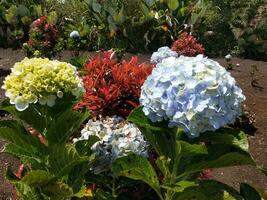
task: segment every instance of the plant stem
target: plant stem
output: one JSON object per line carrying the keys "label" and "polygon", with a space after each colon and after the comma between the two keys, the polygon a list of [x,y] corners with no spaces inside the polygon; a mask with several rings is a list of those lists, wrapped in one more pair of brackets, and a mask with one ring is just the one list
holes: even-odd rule
{"label": "plant stem", "polygon": [[112,186],[112,196],[116,198],[116,181],[115,177],[113,177]]}

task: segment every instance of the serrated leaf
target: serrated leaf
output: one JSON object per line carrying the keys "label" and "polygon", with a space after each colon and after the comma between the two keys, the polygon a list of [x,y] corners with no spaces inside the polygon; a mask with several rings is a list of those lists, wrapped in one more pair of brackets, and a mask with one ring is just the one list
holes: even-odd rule
{"label": "serrated leaf", "polygon": [[83,113],[75,111],[71,110],[73,109],[68,109],[59,116],[52,121],[49,126],[47,130],[46,136],[47,136],[48,143],[51,144],[65,143],[69,138],[80,126],[89,116],[89,112],[85,112]]}
{"label": "serrated leaf", "polygon": [[31,187],[21,182],[17,182],[19,183],[14,183],[15,188],[16,186],[16,191],[18,192],[18,196],[24,200],[45,200],[45,199],[36,188]]}
{"label": "serrated leaf", "polygon": [[152,166],[146,158],[132,154],[128,156],[120,158],[115,161],[112,166],[112,171],[115,175],[119,176],[123,176],[136,180],[141,180],[149,185],[159,194],[160,194],[160,188],[158,178],[156,173]]}
{"label": "serrated leaf", "polygon": [[49,183],[54,177],[48,172],[44,170],[34,170],[32,171],[31,171],[21,179],[21,182],[32,187],[38,187],[43,186]]}
{"label": "serrated leaf", "polygon": [[[67,174],[71,169],[77,165],[82,163],[83,162],[88,162],[93,158],[87,157],[80,157],[78,153],[74,147],[70,145],[66,147],[67,146],[58,144],[57,145],[53,145],[50,149],[49,163],[51,167],[51,172],[58,177],[58,178]],[[88,164],[88,169],[89,167],[89,162]]]}
{"label": "serrated leaf", "polygon": [[[46,149],[44,145],[40,143],[40,142],[35,136],[28,134],[24,128],[18,124],[16,125],[14,121],[3,122],[3,120],[0,124],[1,125],[2,123],[2,127],[0,127],[0,137],[7,141],[8,142],[5,146],[4,151],[5,152],[12,154],[16,156],[25,156],[35,160],[39,162],[42,156],[46,153]],[[5,125],[6,127],[3,126]]]}

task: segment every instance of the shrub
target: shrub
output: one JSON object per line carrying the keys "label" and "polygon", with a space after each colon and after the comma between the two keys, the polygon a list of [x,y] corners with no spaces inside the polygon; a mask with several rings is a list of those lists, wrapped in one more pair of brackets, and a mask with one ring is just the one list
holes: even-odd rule
{"label": "shrub", "polygon": [[78,104],[75,108],[80,108],[84,106],[88,107],[91,111],[94,116],[108,116],[117,115],[126,117],[130,112],[131,110],[139,105],[139,99],[141,87],[144,82],[146,78],[150,73],[152,69],[152,65],[143,63],[144,64],[138,64],[138,57],[133,56],[129,62],[125,60],[118,62],[111,58],[112,52],[105,52],[92,58],[88,62],[84,67],[85,69],[85,73],[82,77],[84,84],[86,92],[83,98]]}
{"label": "shrub", "polygon": [[30,57],[36,54],[37,50],[38,51],[37,56],[38,54],[41,56],[50,58],[55,55],[56,51],[56,48],[55,48],[59,34],[57,29],[56,26],[51,23],[47,21],[47,16],[43,16],[33,21],[30,27],[29,37],[29,41],[25,44],[23,46],[28,56]]}
{"label": "shrub", "polygon": [[177,52],[180,56],[181,55],[192,57],[195,56],[199,54],[204,54],[205,49],[204,48],[197,40],[196,38],[192,36],[185,32],[181,34],[180,34],[179,38],[172,44],[172,50]]}

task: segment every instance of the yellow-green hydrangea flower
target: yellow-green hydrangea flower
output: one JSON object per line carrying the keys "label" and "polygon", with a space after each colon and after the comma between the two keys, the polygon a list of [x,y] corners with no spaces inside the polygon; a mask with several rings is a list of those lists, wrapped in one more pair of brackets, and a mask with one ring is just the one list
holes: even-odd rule
{"label": "yellow-green hydrangea flower", "polygon": [[42,105],[54,106],[56,98],[62,98],[66,93],[70,93],[77,97],[81,96],[84,92],[82,81],[77,74],[76,68],[70,64],[65,62],[61,62],[56,60],[50,60],[46,58],[26,58],[20,62],[15,63],[14,67],[11,70],[11,74],[7,76],[2,87],[6,91],[5,94],[10,100],[10,103],[15,105],[17,110],[22,111],[28,108],[29,104],[38,102]]}

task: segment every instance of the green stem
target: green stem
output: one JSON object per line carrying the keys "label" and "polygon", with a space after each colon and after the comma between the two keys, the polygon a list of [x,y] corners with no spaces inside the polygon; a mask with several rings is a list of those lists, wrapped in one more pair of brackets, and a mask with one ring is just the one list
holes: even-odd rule
{"label": "green stem", "polygon": [[112,195],[114,198],[118,197],[116,195],[116,181],[115,177],[113,177],[112,186]]}

